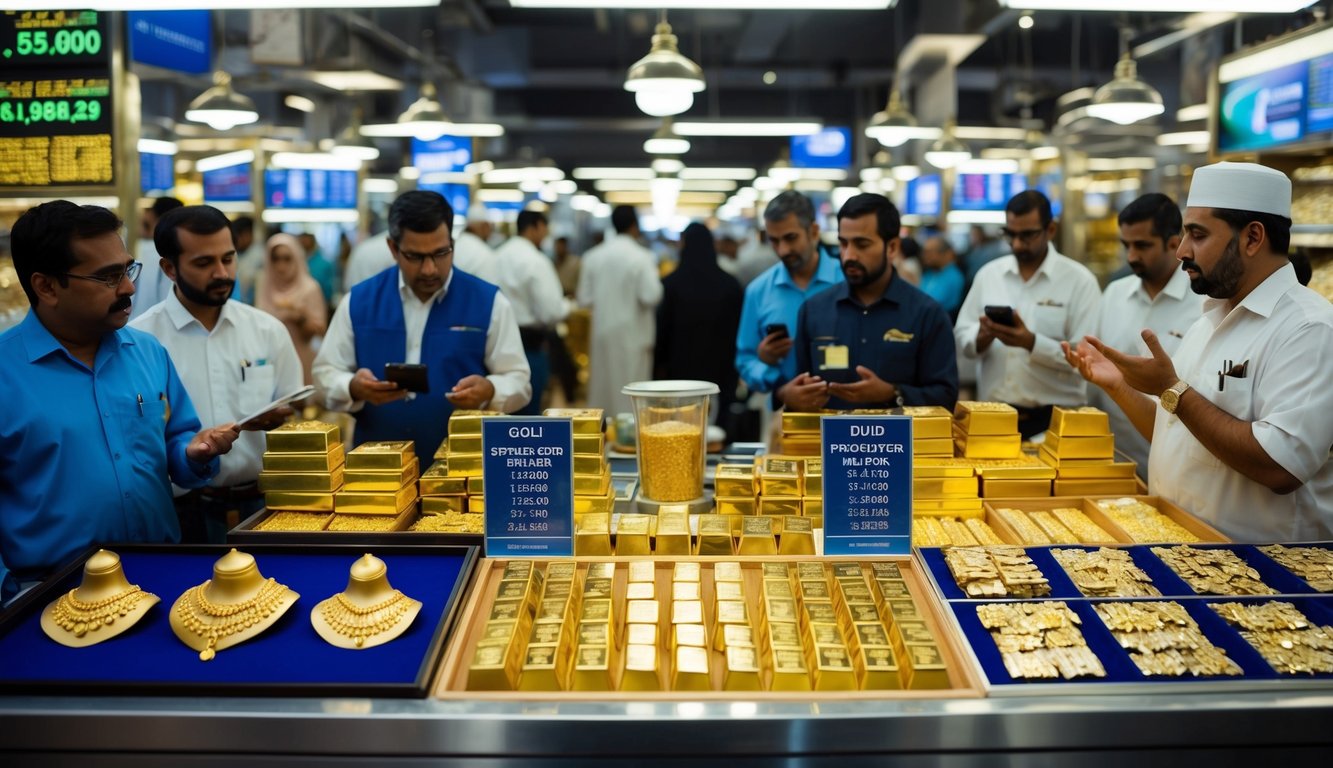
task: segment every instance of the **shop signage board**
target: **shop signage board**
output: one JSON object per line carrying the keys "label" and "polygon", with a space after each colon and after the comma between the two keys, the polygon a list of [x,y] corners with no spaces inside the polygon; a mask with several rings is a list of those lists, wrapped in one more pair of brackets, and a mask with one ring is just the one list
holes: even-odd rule
{"label": "shop signage board", "polygon": [[212,12],[208,10],[176,10],[172,11],[130,11],[127,15],[131,56],[133,61],[187,73],[202,74],[210,71],[212,56]]}
{"label": "shop signage board", "polygon": [[909,555],[911,550],[912,498],[912,422],[910,417],[883,415],[833,415],[821,417],[821,436],[823,463],[824,553],[830,555],[877,556],[884,555]]}
{"label": "shop signage board", "polygon": [[482,419],[483,472],[486,494],[485,517],[486,554],[491,557],[556,557],[573,555],[573,433],[571,420],[545,417],[507,417]]}

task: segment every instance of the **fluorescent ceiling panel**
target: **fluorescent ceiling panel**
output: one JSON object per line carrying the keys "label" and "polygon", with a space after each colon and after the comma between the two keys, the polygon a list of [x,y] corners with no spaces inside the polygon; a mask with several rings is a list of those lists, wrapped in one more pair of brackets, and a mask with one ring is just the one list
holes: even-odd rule
{"label": "fluorescent ceiling panel", "polygon": [[1312,5],[1315,0],[1271,0],[1261,3],[1250,0],[1000,0],[1000,4],[1010,8],[1030,10],[1101,11],[1175,13],[1204,11],[1250,13],[1291,13]]}
{"label": "fluorescent ceiling panel", "polygon": [[674,128],[677,134],[683,136],[712,136],[765,137],[815,134],[822,130],[822,124],[816,121],[798,121],[757,120],[753,121],[691,121],[674,123]]}

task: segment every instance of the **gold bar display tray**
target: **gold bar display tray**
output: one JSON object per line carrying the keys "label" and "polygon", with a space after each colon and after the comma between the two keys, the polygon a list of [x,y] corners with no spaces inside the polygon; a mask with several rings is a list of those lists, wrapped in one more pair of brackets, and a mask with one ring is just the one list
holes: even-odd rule
{"label": "gold bar display tray", "polygon": [[[998,508],[1012,508],[1024,511],[1051,510],[1058,508],[1073,508],[1081,510],[1095,523],[1110,534],[1115,540],[1124,544],[1147,543],[1177,543],[1173,542],[1134,542],[1128,534],[1096,506],[1093,498],[1078,496],[1053,496],[1044,498],[988,498],[983,501],[989,523],[993,517],[997,522],[990,523],[1001,537],[1019,542],[1019,537],[999,516],[992,513]],[[1171,502],[1156,496],[1128,496],[1154,506],[1162,513],[1205,542],[1225,543],[1232,541],[1212,526]],[[1108,498],[1125,498],[1124,494]]]}

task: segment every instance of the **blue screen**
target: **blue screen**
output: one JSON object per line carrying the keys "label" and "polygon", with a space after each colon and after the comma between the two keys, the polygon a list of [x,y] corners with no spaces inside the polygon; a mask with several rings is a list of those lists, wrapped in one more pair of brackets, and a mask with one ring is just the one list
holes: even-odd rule
{"label": "blue screen", "polygon": [[357,171],[308,169],[267,169],[265,173],[265,205],[270,208],[308,209],[313,208],[336,209],[352,209],[357,207]]}
{"label": "blue screen", "polygon": [[941,200],[942,194],[941,177],[936,174],[920,176],[907,182],[906,187],[906,197],[903,213],[909,215],[932,216],[938,216],[941,209]]}
{"label": "blue screen", "polygon": [[1249,151],[1299,142],[1305,137],[1305,108],[1310,62],[1300,62],[1220,85],[1220,112],[1218,124],[1218,150],[1224,152]]}
{"label": "blue screen", "polygon": [[243,163],[236,165],[202,172],[205,200],[209,202],[250,202],[250,185],[251,163]]}
{"label": "blue screen", "polygon": [[802,168],[848,168],[852,163],[852,138],[850,129],[846,127],[827,127],[818,133],[807,135],[798,135],[790,137],[790,162],[793,167]]}
{"label": "blue screen", "polygon": [[424,174],[446,172],[462,172],[472,159],[472,139],[468,137],[443,136],[428,142],[413,137],[411,147],[413,165]]}
{"label": "blue screen", "polygon": [[165,192],[174,188],[174,157],[171,155],[141,152],[140,157],[141,191],[145,194]]}
{"label": "blue screen", "polygon": [[453,183],[418,183],[418,190],[433,191],[442,195],[449,203],[455,214],[465,214],[470,205],[470,191],[468,185]]}
{"label": "blue screen", "polygon": [[1027,188],[1026,178],[1021,174],[958,174],[951,201],[951,209],[958,210],[997,211],[1003,210],[1009,199]]}

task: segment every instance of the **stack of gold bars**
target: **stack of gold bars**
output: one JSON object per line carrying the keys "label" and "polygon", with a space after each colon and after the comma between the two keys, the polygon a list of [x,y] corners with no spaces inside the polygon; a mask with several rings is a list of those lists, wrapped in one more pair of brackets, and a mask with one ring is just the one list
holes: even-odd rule
{"label": "stack of gold bars", "polygon": [[498,411],[476,410],[456,410],[450,415],[447,436],[433,458],[445,461],[445,476],[453,478],[465,478],[468,496],[467,512],[478,514],[484,514],[484,496],[481,424],[484,417],[504,415]]}
{"label": "stack of gold bars", "polygon": [[605,455],[604,414],[602,409],[549,408],[544,411],[544,416],[571,420],[572,425],[573,455],[574,514],[576,518],[584,513],[607,514],[612,512],[615,502],[615,491],[611,484],[611,471]]}
{"label": "stack of gold bars", "polygon": [[1067,408],[1056,406],[1053,410],[1051,425],[1039,450],[1039,458],[1057,471],[1054,483],[1054,496],[1074,496],[1112,494],[1131,494],[1136,492],[1135,466],[1134,462],[1119,462],[1115,461],[1114,438],[1109,429],[1109,420],[1105,412],[1093,407]]}
{"label": "stack of gold bars", "polygon": [[781,421],[782,432],[777,447],[777,452],[790,456],[805,457],[819,457],[822,451],[821,438],[821,420],[822,415],[840,413],[835,411],[795,412],[783,411]]}
{"label": "stack of gold bars", "polygon": [[946,409],[940,406],[908,406],[901,409],[902,414],[912,418],[913,451],[914,459],[925,457],[953,457],[954,445],[952,435],[952,414]]}
{"label": "stack of gold bars", "polygon": [[1018,412],[1008,404],[993,402],[959,401],[954,412],[953,435],[957,455],[969,459],[1015,459],[1021,456],[1021,438],[1018,427]]}
{"label": "stack of gold bars", "polygon": [[[437,459],[419,478],[418,488],[421,499],[421,516],[410,530],[455,533],[484,534],[484,517],[477,511],[472,511],[468,505],[467,488],[468,477],[449,477],[447,460]],[[447,439],[440,447],[447,457]]]}
{"label": "stack of gold bars", "polygon": [[300,531],[323,530],[327,528],[334,512],[334,494],[342,488],[344,481],[344,450],[337,425],[323,422],[307,421],[289,423],[266,433],[267,448],[262,457],[263,467],[259,477],[259,488],[265,495],[266,507],[277,511],[261,524],[260,529],[276,531]]}
{"label": "stack of gold bars", "polygon": [[329,524],[329,530],[359,531],[383,531],[404,530],[415,520],[419,466],[412,443],[408,441],[365,442],[346,454],[346,481],[342,489],[334,494],[336,516]]}

